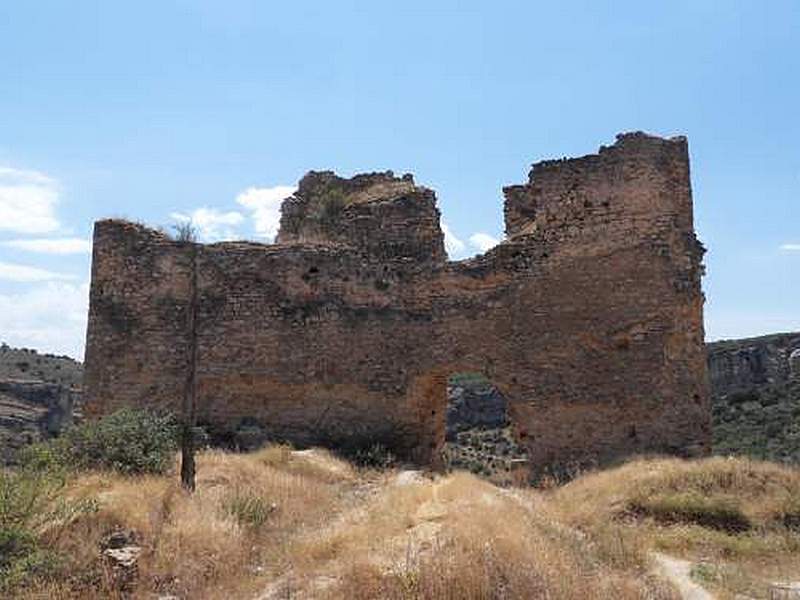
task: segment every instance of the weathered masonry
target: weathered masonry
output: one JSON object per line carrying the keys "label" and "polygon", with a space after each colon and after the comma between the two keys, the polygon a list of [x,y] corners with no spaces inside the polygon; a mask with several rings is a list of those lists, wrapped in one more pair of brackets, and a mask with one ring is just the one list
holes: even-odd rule
{"label": "weathered masonry", "polygon": [[198,421],[223,432],[247,423],[274,439],[333,446],[379,442],[420,463],[437,463],[445,432],[446,381],[453,372],[482,372],[503,392],[516,439],[528,449],[533,470],[607,462],[636,452],[703,453],[710,447],[710,415],[702,315],[702,247],[694,234],[687,140],[634,133],[619,136],[614,145],[582,158],[535,163],[525,184],[505,188],[506,240],[482,256],[458,262],[447,261],[434,193],[390,172],[340,178],[329,172],[310,172],[283,205],[280,233],[274,246],[240,241],[203,245],[174,241],[155,230],[120,220],[102,220],[95,225],[91,296],[86,362],[87,413],[101,414],[126,405],[167,407],[178,412],[195,363]]}

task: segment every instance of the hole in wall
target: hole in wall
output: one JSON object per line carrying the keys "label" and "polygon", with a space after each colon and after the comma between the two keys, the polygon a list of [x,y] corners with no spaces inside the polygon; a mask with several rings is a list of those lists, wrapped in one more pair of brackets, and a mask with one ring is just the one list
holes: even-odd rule
{"label": "hole in wall", "polygon": [[508,401],[494,383],[480,372],[459,372],[450,376],[447,383],[447,399],[445,419],[445,441],[442,451],[443,464],[449,470],[466,470],[489,479],[501,485],[509,485],[519,481],[521,472],[528,472],[528,450],[521,442],[523,432],[517,436],[508,408]]}

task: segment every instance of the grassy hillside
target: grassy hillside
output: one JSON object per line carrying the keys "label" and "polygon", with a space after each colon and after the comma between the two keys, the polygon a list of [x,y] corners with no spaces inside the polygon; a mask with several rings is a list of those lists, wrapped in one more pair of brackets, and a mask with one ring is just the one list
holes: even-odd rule
{"label": "grassy hillside", "polygon": [[772,463],[740,458],[711,458],[695,461],[673,459],[637,460],[614,469],[585,475],[555,491],[551,498],[560,522],[593,536],[610,528],[633,536],[637,542],[649,548],[689,559],[693,562],[693,576],[724,598],[767,598],[768,582],[800,580],[800,470]]}

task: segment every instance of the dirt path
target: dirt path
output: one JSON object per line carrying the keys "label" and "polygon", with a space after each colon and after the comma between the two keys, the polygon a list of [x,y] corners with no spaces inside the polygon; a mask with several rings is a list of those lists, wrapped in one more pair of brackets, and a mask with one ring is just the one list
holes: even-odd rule
{"label": "dirt path", "polygon": [[[446,527],[451,512],[463,510],[463,504],[441,494],[442,485],[449,485],[443,480],[426,478],[420,471],[406,470],[394,473],[381,481],[365,482],[357,488],[347,509],[325,527],[307,533],[305,537],[311,548],[318,539],[323,549],[327,543],[335,550],[329,558],[320,558],[315,565],[299,572],[288,571],[269,583],[255,600],[277,600],[289,597],[308,599],[321,597],[345,575],[347,564],[341,557],[360,552],[364,561],[376,566],[382,571],[390,571],[411,557],[417,560],[435,550],[435,542]],[[492,488],[470,496],[470,502],[481,504],[477,509],[502,510],[504,501],[511,501],[535,518],[545,532],[588,543],[583,533],[544,515],[537,497],[512,488]],[[683,600],[715,600],[713,596],[690,578],[691,562],[654,552],[650,555],[659,579],[668,581],[676,588]],[[385,538],[379,547],[369,548],[369,535],[365,537],[364,528],[375,517],[385,529],[382,534]],[[397,514],[384,524],[385,512],[390,509]]]}
{"label": "dirt path", "polygon": [[[372,555],[374,562],[386,568],[399,562],[403,552],[416,554],[428,549],[441,528],[440,519],[446,514],[436,501],[437,486],[417,470],[403,470],[392,474],[390,478],[381,480],[368,480],[359,483],[353,491],[349,506],[337,518],[322,529],[310,533],[309,537],[332,538],[341,532],[357,526],[368,518],[370,511],[375,509],[375,504],[393,488],[404,487],[426,486],[431,488],[432,499],[419,505],[414,515],[416,524],[395,539],[386,539],[382,552]],[[290,571],[273,580],[256,596],[255,600],[282,600],[286,598],[311,599],[318,597],[338,581],[346,564],[338,557],[320,561],[313,573],[296,574]],[[294,452],[310,460],[315,460],[314,450]]]}
{"label": "dirt path", "polygon": [[[684,600],[714,600],[714,596],[691,579],[691,562],[655,552],[651,552],[650,555],[656,565],[658,574],[673,584],[678,590]],[[532,513],[534,509],[530,500],[523,497],[515,489],[509,490],[503,489],[500,493],[512,498]],[[580,539],[584,537],[581,532],[554,521],[551,525],[558,530]]]}
{"label": "dirt path", "polygon": [[691,563],[688,561],[668,556],[654,551],[651,555],[657,566],[658,572],[672,583],[679,591],[684,600],[714,600],[714,596],[707,591],[691,579]]}

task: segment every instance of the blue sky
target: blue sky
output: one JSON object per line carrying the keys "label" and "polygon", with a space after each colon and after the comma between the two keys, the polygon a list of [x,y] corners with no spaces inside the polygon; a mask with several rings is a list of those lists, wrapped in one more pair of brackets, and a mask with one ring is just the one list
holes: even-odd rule
{"label": "blue sky", "polygon": [[698,231],[707,248],[707,338],[714,339],[800,329],[800,7],[799,1],[499,1],[309,2],[225,1],[51,2],[41,1],[0,3],[0,338],[7,343],[82,356],[90,260],[88,240],[94,218],[120,215],[167,227],[183,216],[193,216],[208,239],[236,236],[267,240],[273,232],[278,200],[309,169],[333,169],[342,174],[389,169],[414,172],[418,182],[436,189],[453,257],[467,256],[502,236],[501,186],[524,181],[530,164],[540,159],[591,153],[624,130],[689,136]]}

